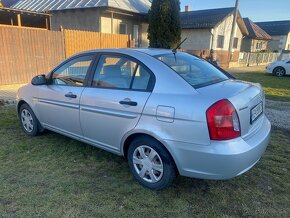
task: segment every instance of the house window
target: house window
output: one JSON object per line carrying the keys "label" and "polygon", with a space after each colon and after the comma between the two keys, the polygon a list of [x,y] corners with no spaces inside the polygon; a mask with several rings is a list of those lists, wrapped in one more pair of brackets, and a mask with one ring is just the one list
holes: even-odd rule
{"label": "house window", "polygon": [[224,46],[224,36],[222,35],[218,35],[217,42],[217,48],[223,48]]}
{"label": "house window", "polygon": [[233,48],[236,49],[238,48],[238,38],[235,37],[233,43]]}
{"label": "house window", "polygon": [[260,50],[262,47],[262,42],[257,42],[256,47],[256,49]]}
{"label": "house window", "polygon": [[127,24],[125,23],[120,23],[119,33],[122,34],[127,34]]}

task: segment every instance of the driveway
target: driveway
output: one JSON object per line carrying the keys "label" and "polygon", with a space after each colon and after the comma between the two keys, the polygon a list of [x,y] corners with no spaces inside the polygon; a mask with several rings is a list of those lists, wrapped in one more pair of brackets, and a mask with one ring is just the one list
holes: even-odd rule
{"label": "driveway", "polygon": [[16,99],[16,96],[17,90],[22,86],[26,84],[17,84],[15,85],[0,85],[0,101],[3,101],[7,103],[14,103]]}
{"label": "driveway", "polygon": [[283,102],[270,100],[266,100],[266,114],[273,126],[275,126],[286,129],[290,130],[290,102]]}
{"label": "driveway", "polygon": [[266,65],[262,65],[260,66],[256,66],[244,67],[240,67],[227,69],[227,72],[235,74],[233,73],[242,73],[257,72],[264,72],[265,70]]}

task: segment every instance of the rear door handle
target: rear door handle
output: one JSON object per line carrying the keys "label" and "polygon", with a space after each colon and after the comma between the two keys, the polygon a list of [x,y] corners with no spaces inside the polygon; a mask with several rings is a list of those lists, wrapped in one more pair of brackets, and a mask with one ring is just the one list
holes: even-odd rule
{"label": "rear door handle", "polygon": [[66,94],[65,93],[65,97],[70,98],[77,98],[77,95],[74,94],[70,92]]}
{"label": "rear door handle", "polygon": [[118,102],[122,105],[136,106],[137,106],[137,102],[131,101],[124,101],[126,100]]}

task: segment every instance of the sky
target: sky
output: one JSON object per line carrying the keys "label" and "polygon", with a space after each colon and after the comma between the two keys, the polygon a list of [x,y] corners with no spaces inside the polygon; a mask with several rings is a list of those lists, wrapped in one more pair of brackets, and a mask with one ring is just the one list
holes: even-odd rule
{"label": "sky", "polygon": [[[286,20],[290,20],[290,0],[239,0],[239,8],[240,12],[243,17],[248,17],[255,22],[262,21]],[[180,0],[181,4],[181,11],[185,11],[184,10],[185,5],[190,5],[190,10],[198,10],[216,8],[230,7],[234,7],[235,3],[235,0]]]}

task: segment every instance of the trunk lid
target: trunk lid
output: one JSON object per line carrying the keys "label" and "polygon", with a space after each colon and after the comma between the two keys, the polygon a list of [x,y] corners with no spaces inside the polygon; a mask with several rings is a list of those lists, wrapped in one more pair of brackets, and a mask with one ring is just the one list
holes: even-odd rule
{"label": "trunk lid", "polygon": [[[245,137],[259,127],[262,121],[261,117],[265,116],[264,115],[265,105],[265,100],[264,93],[260,84],[256,84],[243,81],[230,79],[228,80],[198,89],[197,90],[200,94],[211,100],[212,104],[222,99],[228,99],[232,103],[236,110],[238,114],[240,123],[241,132],[241,136]],[[262,114],[256,118],[252,123],[251,120],[251,113],[254,119],[256,113],[254,113],[260,105],[261,101],[263,110]]]}

